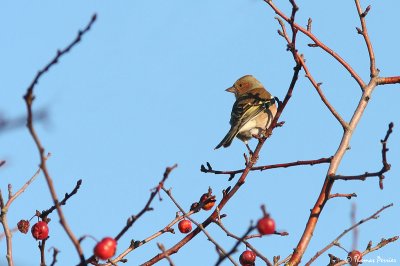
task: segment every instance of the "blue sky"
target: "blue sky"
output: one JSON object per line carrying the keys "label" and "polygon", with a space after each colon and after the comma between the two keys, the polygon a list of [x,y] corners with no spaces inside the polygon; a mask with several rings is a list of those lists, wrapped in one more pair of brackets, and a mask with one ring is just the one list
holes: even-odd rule
{"label": "blue sky", "polygon": [[[26,112],[22,96],[35,75],[54,55],[56,50],[65,47],[88,22],[93,13],[97,13],[99,19],[80,44],[43,77],[36,88],[35,110],[46,109],[49,119],[37,125],[38,132],[48,152],[52,153],[48,166],[60,198],[72,189],[78,179],[83,178],[83,186],[64,208],[65,215],[77,236],[89,234],[99,238],[117,234],[129,216],[138,212],[148,199],[150,189],[158,183],[166,167],[179,163],[165,186],[171,187],[176,198],[187,210],[211,185],[219,200],[222,190],[232,184],[226,177],[200,173],[200,165],[208,161],[215,169],[228,170],[242,168],[245,146],[237,139],[229,149],[213,150],[228,130],[233,96],[223,91],[244,74],[253,74],[277,97],[283,98],[290,82],[294,62],[283,41],[276,33],[278,26],[273,13],[263,1],[250,0],[232,1],[158,1],[151,1],[45,1],[3,1],[0,5],[0,25],[2,36],[0,72],[1,85],[0,114],[8,118],[19,117]],[[399,84],[377,88],[351,142],[351,149],[346,153],[338,174],[357,174],[381,169],[381,140],[390,121],[395,122],[395,130],[388,143],[390,149],[388,157],[393,169],[386,175],[384,191],[379,191],[377,178],[361,182],[336,182],[332,192],[359,194],[355,200],[333,199],[326,205],[304,259],[306,261],[350,225],[351,202],[357,203],[357,217],[366,217],[391,201],[396,205],[383,213],[381,217],[360,227],[359,246],[362,250],[371,239],[375,244],[381,239],[399,235],[399,179],[400,135],[398,129],[400,118],[397,106]],[[247,229],[249,222],[261,216],[259,205],[266,204],[279,229],[289,231],[289,237],[274,236],[251,240],[253,244],[269,258],[275,255],[287,256],[296,245],[323,182],[327,164],[252,173],[245,184],[224,209],[226,227],[240,235]],[[341,129],[302,72],[291,101],[281,118],[286,126],[277,129],[264,146],[258,165],[328,157],[334,153],[340,141]],[[365,81],[369,76],[368,55],[362,37],[354,30],[359,24],[354,3],[350,1],[329,7],[323,2],[298,1],[297,22],[305,26],[309,17],[313,18],[313,32],[351,64]],[[338,63],[319,49],[306,47],[310,40],[299,34],[298,46],[316,80],[323,83],[324,93],[346,120],[350,118],[361,93],[358,85]],[[361,2],[363,6],[371,4],[372,8],[366,19],[382,76],[400,75],[400,55],[396,50],[400,2],[393,0]],[[25,128],[0,133],[0,158],[8,161],[0,170],[0,184],[4,194],[10,182],[16,190],[36,171],[39,161],[34,144]],[[145,215],[120,241],[118,251],[124,250],[132,239],[143,239],[167,225],[175,216],[176,208],[164,194],[162,202],[153,202],[154,211]],[[8,214],[10,225],[31,217],[35,211],[49,208],[52,202],[42,175],[14,203]],[[178,265],[213,265],[217,259],[214,247],[200,234],[171,259]],[[78,259],[72,246],[53,213],[48,247],[54,246],[61,250],[57,265],[71,265]],[[17,265],[38,265],[40,257],[36,242],[28,235],[14,234],[14,256]],[[158,253],[157,241],[169,247],[181,240],[182,234],[166,234],[128,255],[129,265],[138,265]],[[394,243],[366,257],[395,258],[400,265],[399,243]],[[228,251],[235,242],[213,225],[207,229]],[[94,245],[93,240],[85,240],[82,245],[88,256]],[[347,249],[351,249],[352,238],[350,233],[340,243]],[[336,247],[328,252],[344,258],[346,253]],[[276,4],[286,11],[291,11],[286,0]],[[199,213],[192,217],[201,222],[209,213]],[[329,259],[325,254],[315,265],[326,265]],[[5,244],[0,246],[1,254],[5,254]],[[0,257],[1,264],[5,263],[5,256]]]}

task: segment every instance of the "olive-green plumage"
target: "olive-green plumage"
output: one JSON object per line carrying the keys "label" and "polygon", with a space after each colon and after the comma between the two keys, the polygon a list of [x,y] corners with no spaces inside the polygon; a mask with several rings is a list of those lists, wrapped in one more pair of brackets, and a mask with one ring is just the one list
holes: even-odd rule
{"label": "olive-green plumage", "polygon": [[222,146],[225,147],[229,147],[235,136],[247,144],[247,141],[252,138],[253,135],[256,135],[267,128],[271,123],[276,113],[277,109],[274,99],[271,95],[257,79],[250,75],[246,75],[237,80],[232,87],[228,88],[226,91],[231,92],[235,94],[236,100],[232,108],[230,123],[231,127],[228,133],[223,139],[215,148],[216,150]]}

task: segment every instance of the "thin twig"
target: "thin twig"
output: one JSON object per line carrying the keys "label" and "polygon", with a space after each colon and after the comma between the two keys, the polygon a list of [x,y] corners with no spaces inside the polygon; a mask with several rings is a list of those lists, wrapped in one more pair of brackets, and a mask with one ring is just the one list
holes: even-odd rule
{"label": "thin twig", "polygon": [[307,266],[314,262],[317,258],[332,247],[337,244],[340,238],[341,238],[349,232],[356,228],[360,225],[372,219],[376,219],[379,218],[379,213],[388,208],[393,206],[393,202],[391,204],[384,206],[380,209],[370,216],[361,220],[342,232],[341,234],[337,236],[334,240],[322,249],[315,254],[305,265]]}
{"label": "thin twig", "polygon": [[379,72],[376,67],[375,60],[374,50],[373,49],[372,44],[369,37],[365,18],[371,7],[372,6],[368,6],[364,12],[361,10],[361,6],[359,0],[355,0],[355,2],[357,10],[359,16],[362,29],[357,28],[359,34],[361,34],[364,38],[368,50],[370,61],[370,77],[372,78],[378,76]]}
{"label": "thin twig", "polygon": [[50,265],[50,266],[54,266],[56,264],[57,260],[57,256],[60,251],[56,248],[54,247],[53,246],[50,250],[49,248],[49,252],[51,249],[53,249],[53,259],[51,264]]}
{"label": "thin twig", "polygon": [[33,125],[33,116],[32,105],[35,98],[33,94],[34,89],[40,78],[53,66],[58,63],[59,59],[66,54],[75,46],[80,42],[84,34],[88,32],[91,28],[96,19],[96,14],[92,16],[90,21],[84,29],[78,32],[77,36],[67,47],[62,50],[58,50],[54,58],[42,69],[38,72],[29,86],[25,95],[24,96],[27,108],[27,127],[37,147],[39,153],[40,159],[40,167],[44,174],[54,205],[56,206],[58,215],[60,219],[60,223],[69,237],[75,248],[79,256],[82,265],[86,265],[84,256],[83,251],[78,240],[70,228],[64,215],[57,196],[54,185],[46,164],[45,150],[35,129]]}
{"label": "thin twig", "polygon": [[379,177],[379,185],[381,189],[383,189],[383,185],[384,173],[388,172],[391,168],[391,166],[387,161],[387,153],[389,149],[387,147],[387,142],[389,138],[389,137],[393,131],[394,123],[392,122],[390,123],[389,124],[388,129],[385,136],[381,141],[382,147],[382,166],[381,170],[372,173],[366,172],[364,174],[348,176],[340,175],[335,175],[331,177],[334,180],[359,180],[363,181],[367,179],[369,177]]}
{"label": "thin twig", "polygon": [[[227,253],[221,245],[217,243],[215,239],[211,237],[211,235],[205,229],[202,224],[199,223],[190,217],[180,205],[173,196],[171,190],[172,189],[167,190],[163,187],[164,192],[166,193],[175,205],[183,214],[186,217],[200,229],[207,237],[209,241],[213,243],[219,252],[221,253],[220,256],[226,257],[230,260],[233,265],[238,266],[238,265],[233,259],[230,255],[227,254]],[[164,255],[168,255],[170,254],[166,254]]]}
{"label": "thin twig", "polygon": [[176,164],[171,167],[167,167],[165,171],[162,179],[159,183],[159,184],[152,192],[147,202],[143,208],[138,214],[134,215],[133,215],[129,218],[125,227],[120,231],[114,239],[118,240],[126,233],[129,228],[133,226],[133,225],[142,215],[148,211],[151,211],[152,209],[150,206],[156,195],[159,194],[160,190],[163,186],[164,183],[167,179],[172,170],[176,168],[178,164]]}
{"label": "thin twig", "polygon": [[[351,75],[354,78],[361,88],[363,88],[366,86],[364,82],[361,78],[351,66],[342,58],[334,51],[322,42],[313,34],[305,28],[302,27],[296,23],[293,23],[293,27],[307,36],[312,40],[314,41],[314,43],[320,47],[338,61]],[[274,11],[275,13],[287,22],[290,23],[290,18],[285,15],[281,10],[277,8],[273,2],[274,1],[268,0],[264,0],[264,2],[268,4]]]}
{"label": "thin twig", "polygon": [[[272,265],[272,263],[260,252],[256,249],[246,240],[248,238],[246,238],[253,229],[254,231],[254,226],[250,225],[243,236],[239,237],[232,233],[225,227],[220,219],[219,219],[214,222],[228,235],[226,236],[228,236],[237,240],[236,244],[233,247],[226,255],[230,255],[236,252],[237,248],[241,242],[242,243],[247,246],[246,247],[250,249],[254,252],[256,253],[256,255],[264,261],[266,265]],[[217,265],[216,266],[221,264],[225,258],[226,257],[220,257],[215,265]]]}
{"label": "thin twig", "polygon": [[[158,248],[163,252],[165,252],[166,251],[164,245],[161,243],[157,243]],[[174,266],[174,264],[172,260],[169,255],[165,254],[167,255],[165,255],[167,260],[168,260],[170,266]]]}
{"label": "thin twig", "polygon": [[[308,160],[298,161],[286,163],[276,164],[261,166],[254,167],[249,170],[251,171],[262,171],[270,169],[282,168],[286,168],[296,166],[308,165],[312,166],[318,164],[328,163],[330,162],[332,157],[328,157],[330,158],[322,158],[314,160]],[[242,169],[229,171],[214,170],[209,163],[207,163],[207,167],[203,165],[201,165],[201,172],[208,173],[212,173],[217,175],[224,174],[231,175],[230,180],[237,174],[242,173],[246,169]]]}
{"label": "thin twig", "polygon": [[351,199],[353,197],[357,197],[357,194],[356,193],[346,194],[337,193],[329,195],[329,199],[339,197],[346,197],[347,199]]}
{"label": "thin twig", "polygon": [[[367,245],[369,246],[362,254],[363,258],[366,255],[379,249],[382,248],[388,244],[392,243],[398,240],[399,238],[399,236],[395,236],[387,239],[383,238],[381,240],[376,246],[372,247],[372,244],[370,240],[370,243]],[[339,266],[348,264],[348,260],[340,260],[339,258],[335,258],[337,259],[336,263],[331,264],[329,265],[335,266]]]}
{"label": "thin twig", "polygon": [[[214,211],[207,219],[203,221],[202,226],[204,228],[206,227],[218,217],[217,209],[222,210],[229,201],[236,193],[244,183],[249,173],[251,168],[253,168],[257,161],[259,153],[265,142],[267,138],[260,138],[251,158],[246,165],[246,169],[242,173],[238,180],[235,184],[223,197]],[[266,136],[271,136],[273,129],[277,126],[280,116],[290,99],[295,86],[298,79],[298,75],[301,69],[301,65],[296,61],[296,64],[294,68],[294,72],[287,92],[283,101],[279,106],[276,114],[274,118],[266,132]],[[172,247],[168,249],[165,253],[160,253],[155,256],[143,264],[141,266],[147,266],[152,265],[165,258],[165,255],[170,255],[177,252],[183,246],[196,236],[198,235],[201,230],[198,226],[184,238]]]}
{"label": "thin twig", "polygon": [[[152,190],[149,198],[144,207],[136,215],[132,215],[127,221],[127,223],[117,235],[115,238],[117,240],[121,238],[134,224],[139,218],[147,212],[153,210],[150,206],[153,201],[163,187],[165,181],[169,178],[170,173],[179,165],[175,164],[171,167],[167,167],[159,184]],[[152,240],[157,237],[166,232],[171,232],[171,226],[180,220],[177,216],[168,226],[149,237],[141,241],[131,241],[131,245],[123,252],[115,258],[109,263],[103,264],[98,265],[111,265],[120,261],[129,253],[138,247]],[[86,263],[90,263],[95,262],[96,258],[93,254],[89,259],[87,259]]]}
{"label": "thin twig", "polygon": [[[64,199],[58,204],[61,206],[65,205],[68,199],[69,199],[78,192],[79,189],[82,183],[82,179],[79,179],[76,184],[74,188],[71,192],[70,194],[66,193]],[[44,219],[51,213],[58,208],[54,205],[47,210],[41,212],[40,217],[42,219]]]}
{"label": "thin twig", "polygon": [[[14,264],[13,258],[12,243],[12,234],[14,229],[10,229],[8,224],[7,217],[7,213],[13,201],[21,195],[27,188],[36,178],[39,174],[41,170],[40,167],[34,174],[16,193],[12,195],[11,191],[11,187],[10,185],[8,186],[9,190],[9,196],[7,202],[5,203],[0,189],[0,207],[1,205],[0,222],[3,226],[4,234],[6,239],[7,251],[6,257],[8,262],[8,266],[13,266]],[[47,156],[46,159],[48,158]]]}

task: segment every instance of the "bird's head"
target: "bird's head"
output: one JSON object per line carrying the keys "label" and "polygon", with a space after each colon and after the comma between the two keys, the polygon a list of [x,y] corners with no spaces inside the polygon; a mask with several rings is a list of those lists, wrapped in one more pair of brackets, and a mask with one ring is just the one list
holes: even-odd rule
{"label": "bird's head", "polygon": [[256,78],[251,75],[245,75],[237,80],[233,85],[233,86],[225,90],[232,93],[234,93],[236,98],[241,95],[250,91],[256,88],[263,88],[263,85]]}

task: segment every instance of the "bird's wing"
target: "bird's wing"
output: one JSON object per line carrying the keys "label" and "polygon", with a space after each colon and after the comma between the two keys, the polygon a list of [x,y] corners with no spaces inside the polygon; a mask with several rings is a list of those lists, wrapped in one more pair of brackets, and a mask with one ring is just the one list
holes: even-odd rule
{"label": "bird's wing", "polygon": [[275,103],[275,99],[262,99],[258,97],[253,94],[247,94],[239,97],[236,101],[232,109],[230,122],[231,126],[230,130],[227,134],[223,139],[215,148],[216,149],[220,148],[221,146],[228,147],[236,136],[242,127],[249,121],[257,116],[257,115],[266,110]]}
{"label": "bird's wing", "polygon": [[232,110],[230,124],[234,127],[239,131],[245,124],[257,116],[257,115],[266,110],[275,103],[275,99],[262,99],[258,97],[254,97],[254,95],[244,95],[243,97],[239,97],[235,103]]}

